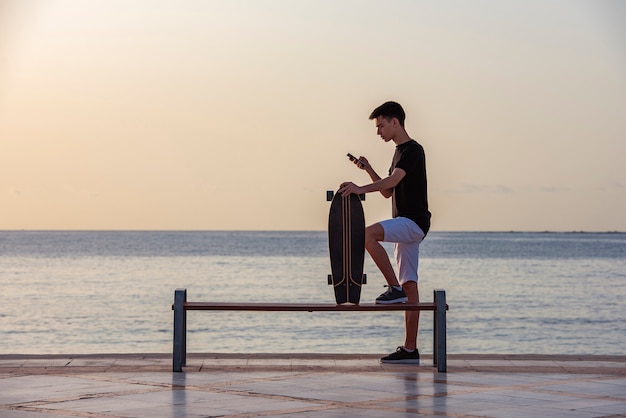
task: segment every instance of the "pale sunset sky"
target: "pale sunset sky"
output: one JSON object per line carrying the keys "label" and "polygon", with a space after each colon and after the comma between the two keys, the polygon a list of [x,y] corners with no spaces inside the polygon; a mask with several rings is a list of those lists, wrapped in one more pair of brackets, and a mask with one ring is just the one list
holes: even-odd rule
{"label": "pale sunset sky", "polygon": [[[426,149],[432,231],[626,231],[626,2],[615,0],[481,0],[473,1],[241,0],[237,1],[95,0],[0,0],[0,230],[326,230],[329,205],[324,193],[348,179],[362,186],[370,179],[347,160],[346,153],[366,156],[380,175],[387,172],[395,146],[380,139],[368,114],[387,99],[400,102],[407,112],[406,131]],[[391,201],[371,193],[364,204],[368,224],[389,217]]]}

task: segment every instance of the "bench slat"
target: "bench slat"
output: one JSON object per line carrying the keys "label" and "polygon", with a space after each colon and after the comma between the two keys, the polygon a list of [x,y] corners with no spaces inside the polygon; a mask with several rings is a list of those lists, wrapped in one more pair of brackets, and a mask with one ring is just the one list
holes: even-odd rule
{"label": "bench slat", "polygon": [[228,310],[247,311],[306,311],[310,312],[317,311],[405,311],[432,311],[436,310],[436,303],[422,303],[412,304],[406,303],[385,305],[370,303],[355,305],[347,304],[341,305],[313,303],[238,303],[216,302],[185,302],[183,306],[185,310],[219,310],[224,311]]}

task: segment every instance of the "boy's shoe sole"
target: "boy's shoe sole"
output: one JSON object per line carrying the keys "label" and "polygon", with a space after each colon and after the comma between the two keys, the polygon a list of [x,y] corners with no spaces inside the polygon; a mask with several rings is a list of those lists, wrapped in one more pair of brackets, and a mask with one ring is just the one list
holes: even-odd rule
{"label": "boy's shoe sole", "polygon": [[378,304],[388,304],[405,303],[408,301],[408,297],[402,297],[404,298],[400,298],[392,300],[376,300],[375,303]]}
{"label": "boy's shoe sole", "polygon": [[393,364],[414,364],[419,365],[421,360],[417,359],[413,359],[393,360],[385,360],[384,358],[380,358],[380,363]]}

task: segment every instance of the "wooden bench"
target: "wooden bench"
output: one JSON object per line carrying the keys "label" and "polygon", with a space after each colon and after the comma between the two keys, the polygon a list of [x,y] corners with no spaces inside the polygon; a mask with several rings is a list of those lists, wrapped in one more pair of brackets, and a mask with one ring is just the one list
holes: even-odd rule
{"label": "wooden bench", "polygon": [[172,307],[174,314],[173,357],[173,372],[182,372],[182,368],[186,363],[186,351],[187,311],[266,311],[341,312],[367,312],[412,311],[434,311],[433,340],[433,363],[438,372],[446,372],[447,368],[446,361],[446,312],[448,308],[444,290],[434,290],[434,302],[411,304],[407,303],[384,305],[369,303],[357,305],[343,305],[316,303],[236,303],[214,302],[187,302],[187,289],[175,289],[174,303]]}

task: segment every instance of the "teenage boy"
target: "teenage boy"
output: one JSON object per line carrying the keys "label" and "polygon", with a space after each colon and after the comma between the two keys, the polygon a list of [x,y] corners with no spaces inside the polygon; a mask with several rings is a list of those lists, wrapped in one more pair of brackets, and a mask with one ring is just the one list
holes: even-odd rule
{"label": "teenage boy", "polygon": [[[405,129],[405,113],[401,105],[395,102],[386,102],[372,111],[369,120],[375,120],[378,135],[386,142],[392,141],[396,146],[388,176],[382,179],[371,166],[366,158],[362,156],[353,162],[361,169],[365,170],[373,182],[362,187],[350,182],[341,183],[339,192],[343,195],[379,192],[386,198],[392,197],[392,218],[366,227],[366,249],[386,279],[388,289],[375,300],[378,304],[408,303],[419,303],[418,280],[418,268],[419,246],[430,228],[430,213],[428,209],[425,155],[423,147],[409,136]],[[405,311],[405,344],[397,348],[396,352],[382,358],[380,362],[391,363],[419,363],[419,353],[417,347],[417,338],[419,318],[419,311]],[[381,242],[395,242],[394,253],[398,270],[397,277]]]}

